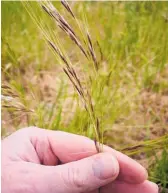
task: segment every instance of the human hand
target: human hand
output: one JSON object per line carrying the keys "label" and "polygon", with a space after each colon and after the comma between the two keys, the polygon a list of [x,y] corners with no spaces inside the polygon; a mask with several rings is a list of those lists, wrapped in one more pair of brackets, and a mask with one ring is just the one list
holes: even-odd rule
{"label": "human hand", "polygon": [[2,193],[79,193],[83,192],[88,193],[98,193],[98,188],[101,187],[101,193],[158,193],[158,189],[157,185],[151,182],[147,181],[147,173],[145,169],[135,161],[123,154],[106,146],[103,147],[103,153],[97,154],[94,142],[91,140],[85,137],[59,131],[51,131],[32,127],[30,128],[22,129],[5,138],[2,142]]}

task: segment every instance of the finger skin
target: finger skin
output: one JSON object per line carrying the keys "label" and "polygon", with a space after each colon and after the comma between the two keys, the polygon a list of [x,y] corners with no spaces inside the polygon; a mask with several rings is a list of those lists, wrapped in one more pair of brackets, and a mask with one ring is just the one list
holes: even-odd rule
{"label": "finger skin", "polygon": [[[54,167],[48,166],[48,167],[44,173],[47,179],[47,175],[48,177],[48,187],[49,187],[54,191],[52,192],[50,190],[50,193],[61,192],[64,193],[72,193],[87,192],[98,189],[101,186],[103,186],[115,180],[118,175],[119,171],[119,166],[117,160],[111,154],[107,153],[100,153],[84,159],[62,165],[57,166],[53,168]],[[46,189],[46,192],[49,192],[49,189]],[[59,183],[60,189],[58,186]],[[56,184],[53,182],[57,182]]]}
{"label": "finger skin", "polygon": [[[89,138],[73,134],[71,134],[63,132],[56,132],[51,135],[49,133],[49,137],[51,144],[53,150],[57,156],[61,161],[61,162],[66,163],[72,161],[81,159],[92,155],[97,153],[94,142],[91,140]],[[106,152],[112,153],[117,159],[119,163],[120,169],[119,177],[118,178],[119,180],[123,180],[130,183],[141,183],[148,178],[147,172],[141,165],[132,159],[125,155],[109,147],[105,146],[103,146],[103,151]],[[64,154],[61,153],[64,152]]]}
{"label": "finger skin", "polygon": [[113,192],[118,193],[126,193],[124,192],[129,193],[158,193],[159,191],[158,186],[155,184],[151,182],[146,180],[144,183],[140,184],[130,184],[120,181],[115,180],[117,181],[114,182],[109,184],[102,188],[101,189],[101,193],[109,193]]}
{"label": "finger skin", "polygon": [[[144,183],[140,184],[129,184],[124,182],[118,181],[116,179],[116,181],[107,185],[103,187],[101,187],[101,193],[114,193],[112,192],[117,193],[158,193],[159,191],[159,189],[157,185],[153,183],[152,183],[149,181],[145,181]],[[95,190],[91,192],[86,192],[89,193],[99,193],[98,190]]]}
{"label": "finger skin", "polygon": [[141,183],[148,178],[148,175],[146,170],[139,164],[134,160],[123,154],[107,146],[104,146],[104,151],[106,152],[110,152],[114,155],[115,155],[119,163],[120,167],[120,172],[118,178],[118,180],[120,180],[131,183]]}
{"label": "finger skin", "polygon": [[48,193],[46,192],[53,193],[73,193],[86,192],[98,189],[101,186],[103,186],[115,180],[119,172],[119,166],[117,160],[111,154],[107,153],[100,153],[102,154],[97,154],[87,158],[78,161],[56,166],[44,166],[37,164],[22,161],[18,161],[10,163],[4,165],[2,169],[2,192],[5,193]]}
{"label": "finger skin", "polygon": [[[68,133],[59,131],[51,131],[32,127],[29,128],[23,129],[16,132],[7,138],[5,139],[3,143],[10,141],[10,146],[7,142],[5,146],[8,146],[8,148],[5,148],[5,153],[10,155],[15,154],[19,155],[20,151],[22,155],[22,159],[26,161],[47,165],[57,165],[59,161],[62,163],[66,163],[82,159],[93,155],[97,153],[94,142],[86,137]],[[111,147],[104,146],[103,151],[111,153],[116,157],[119,163],[120,168],[119,179],[129,183],[140,183],[147,179],[147,173],[145,169],[139,164],[127,156],[110,148]],[[23,147],[23,143],[27,143],[27,148]],[[10,140],[7,139],[10,138]]]}

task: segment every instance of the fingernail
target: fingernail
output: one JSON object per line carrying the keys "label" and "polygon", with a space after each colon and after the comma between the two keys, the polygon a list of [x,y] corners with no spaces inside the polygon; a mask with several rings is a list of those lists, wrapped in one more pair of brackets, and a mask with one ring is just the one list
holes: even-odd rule
{"label": "fingernail", "polygon": [[97,154],[95,158],[92,166],[93,170],[95,176],[102,180],[108,179],[111,178],[109,179],[114,179],[118,176],[119,170],[119,165],[116,159],[117,158],[114,158],[111,154],[107,153],[99,153],[101,154]]}

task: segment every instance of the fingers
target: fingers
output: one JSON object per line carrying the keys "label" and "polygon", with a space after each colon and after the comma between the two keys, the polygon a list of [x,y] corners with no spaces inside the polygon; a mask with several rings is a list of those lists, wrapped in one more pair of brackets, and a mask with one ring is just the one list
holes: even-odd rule
{"label": "fingers", "polygon": [[139,164],[134,160],[123,154],[107,146],[104,146],[104,151],[106,152],[110,152],[114,155],[115,155],[119,163],[120,168],[120,172],[118,178],[118,180],[121,180],[130,183],[141,183],[148,178],[148,175],[146,170]]}
{"label": "fingers", "polygon": [[[55,147],[59,145],[60,148],[56,150],[56,153],[59,158],[60,159],[65,163],[76,160],[93,155],[93,154],[97,153],[96,150],[95,145],[93,141],[85,137],[66,133],[61,132],[56,135],[59,135],[59,142],[57,139],[57,143],[52,137],[51,141],[53,141],[53,146],[55,143]],[[120,168],[119,179],[131,183],[140,183],[147,179],[148,175],[147,176],[147,171],[139,164],[135,161],[127,156],[109,147],[105,146],[104,145],[103,150],[103,151],[112,153],[117,159],[119,163]],[[60,152],[65,152],[65,154],[64,155]],[[62,145],[63,148],[61,148]]]}
{"label": "fingers", "polygon": [[[130,184],[119,181],[115,181],[103,187],[101,187],[101,191],[99,191],[102,193],[114,193],[112,192],[117,193],[158,193],[159,191],[159,189],[157,185],[149,181],[145,181],[144,183],[140,184]],[[99,192],[98,190],[94,190],[94,191],[88,193],[99,193]]]}
{"label": "fingers", "polygon": [[119,172],[119,166],[117,160],[111,154],[107,153],[100,153],[84,159],[75,162],[71,162],[63,165],[55,166],[41,166],[41,170],[40,175],[36,176],[37,179],[38,177],[38,183],[37,181],[35,182],[43,186],[42,189],[38,189],[37,193],[44,193],[48,192],[53,193],[57,192],[58,193],[72,193],[87,192],[92,191],[99,188],[101,186],[103,186],[115,180]]}
{"label": "fingers", "polygon": [[149,181],[145,181],[144,183],[140,184],[129,184],[124,182],[118,181],[114,181],[116,182],[111,183],[106,186],[102,188],[101,189],[101,193],[109,193],[113,192],[118,193],[126,193],[124,192],[129,193],[158,193],[159,189],[158,191],[158,186],[155,184]]}
{"label": "fingers", "polygon": [[[46,154],[42,153],[43,157],[48,157],[47,152],[53,152],[53,153],[62,163],[66,163],[85,158],[93,155],[97,153],[94,142],[88,138],[86,137],[59,131],[52,131],[40,129],[37,129],[37,130],[33,132],[33,136],[34,136],[32,141],[36,141],[36,149],[40,151],[39,152],[43,151],[45,146],[46,144],[45,140],[42,140],[42,135],[46,137],[47,135],[48,144],[50,147],[51,151],[46,151]],[[147,178],[147,173],[145,169],[139,164],[138,163],[127,156],[109,147],[105,146],[104,145],[103,150],[103,151],[108,152],[115,156],[116,156],[117,159],[119,163],[120,168],[119,179],[129,183],[140,183],[146,180]]]}

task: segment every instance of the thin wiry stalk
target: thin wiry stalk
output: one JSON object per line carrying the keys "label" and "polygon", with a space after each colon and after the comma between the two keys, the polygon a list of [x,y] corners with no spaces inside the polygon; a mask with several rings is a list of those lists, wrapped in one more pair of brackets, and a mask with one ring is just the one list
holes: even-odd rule
{"label": "thin wiry stalk", "polygon": [[98,118],[96,118],[94,108],[92,102],[91,97],[87,89],[86,90],[86,95],[83,89],[82,85],[79,78],[78,78],[76,73],[74,69],[71,67],[70,69],[66,67],[67,68],[63,68],[64,71],[67,75],[69,79],[73,85],[77,92],[81,98],[83,102],[85,108],[88,113],[89,114],[93,124],[94,124],[95,134],[96,132],[96,138],[95,143],[96,141],[95,145],[96,143],[96,149],[99,150],[98,152],[100,152],[100,150],[99,146],[97,142],[98,141],[100,141],[100,131],[99,126],[98,122],[99,124]]}
{"label": "thin wiry stalk", "polygon": [[[100,141],[100,135],[99,128],[97,122],[98,122],[98,118],[96,118],[95,113],[93,106],[91,97],[88,90],[86,88],[86,94],[83,88],[80,80],[71,64],[69,64],[65,57],[61,52],[59,48],[53,43],[49,41],[49,43],[54,50],[64,63],[66,66],[63,70],[68,77],[74,87],[81,98],[81,99],[83,102],[84,106],[86,110],[89,114],[92,121],[94,125],[96,136],[96,141]],[[98,145],[96,142],[96,147],[98,150]],[[100,153],[100,150],[99,151]]]}
{"label": "thin wiry stalk", "polygon": [[121,150],[123,152],[127,154],[128,155],[132,155],[137,154],[144,151],[144,148],[146,152],[149,151],[153,150],[153,149],[157,150],[155,149],[160,149],[164,146],[167,146],[168,148],[168,134],[167,134],[163,136],[153,140],[149,140],[141,143],[137,145],[125,148]]}
{"label": "thin wiry stalk", "polygon": [[100,56],[100,61],[103,61],[104,57],[103,54],[102,49],[98,41],[96,41],[97,46],[99,50]]}
{"label": "thin wiry stalk", "polygon": [[70,68],[70,67],[67,61],[61,52],[59,48],[54,45],[54,43],[52,43],[49,39],[48,42],[53,49],[58,55],[64,63],[65,63],[68,68]]}

